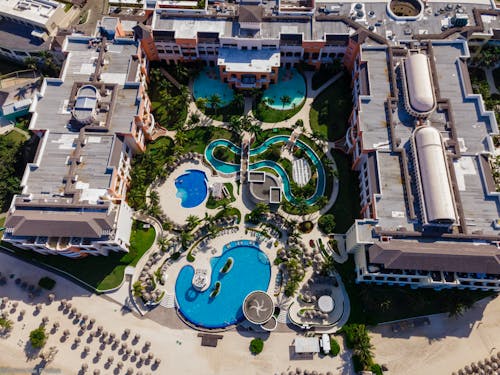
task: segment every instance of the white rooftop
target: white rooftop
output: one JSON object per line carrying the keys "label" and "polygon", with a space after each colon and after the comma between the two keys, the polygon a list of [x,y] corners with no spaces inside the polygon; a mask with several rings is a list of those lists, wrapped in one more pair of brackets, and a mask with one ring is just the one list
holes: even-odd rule
{"label": "white rooftop", "polygon": [[272,68],[280,66],[280,54],[279,50],[275,49],[247,50],[242,50],[234,48],[221,48],[219,51],[218,65],[225,65],[228,72],[263,73],[267,73],[271,72]]}
{"label": "white rooftop", "polygon": [[50,0],[0,0],[0,15],[5,15],[19,19],[23,19],[30,24],[37,24],[41,26],[45,26],[58,7],[63,7],[63,4]]}
{"label": "white rooftop", "polygon": [[295,352],[298,353],[319,353],[320,351],[319,339],[316,337],[298,337],[294,339]]}

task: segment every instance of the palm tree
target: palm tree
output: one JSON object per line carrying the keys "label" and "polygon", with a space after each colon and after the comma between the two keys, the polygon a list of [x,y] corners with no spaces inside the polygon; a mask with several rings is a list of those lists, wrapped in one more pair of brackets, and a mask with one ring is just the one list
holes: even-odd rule
{"label": "palm tree", "polygon": [[275,104],[275,100],[271,97],[269,97],[265,99],[265,101],[268,106],[273,106],[271,105]]}
{"label": "palm tree", "polygon": [[373,356],[373,346],[371,343],[368,335],[365,335],[360,337],[360,339],[357,343],[354,350],[354,354],[357,355],[361,363],[365,364],[365,365],[369,364],[372,360]]}
{"label": "palm tree", "polygon": [[229,123],[229,125],[231,129],[233,132],[238,134],[241,133],[242,127],[242,119],[238,116],[231,116]]}
{"label": "palm tree", "polygon": [[181,243],[183,250],[186,250],[189,244],[193,239],[194,238],[193,234],[189,231],[182,231],[181,234]]}
{"label": "palm tree", "polygon": [[184,145],[187,140],[187,138],[186,133],[181,131],[177,131],[175,135],[175,141],[177,145],[182,146]]}
{"label": "palm tree", "polygon": [[321,208],[325,207],[329,200],[326,196],[322,196],[318,199],[317,204],[317,205]]}
{"label": "palm tree", "polygon": [[38,61],[36,58],[32,57],[28,57],[24,59],[24,66],[25,64],[28,69],[36,70],[37,69],[37,65]]}
{"label": "palm tree", "polygon": [[298,211],[299,215],[304,215],[308,212],[309,206],[307,203],[306,199],[302,197],[300,197],[296,199],[295,205]]}
{"label": "palm tree", "polygon": [[12,330],[13,326],[13,321],[7,318],[3,317],[1,318],[0,319],[0,327],[5,334],[5,332],[9,332]]}
{"label": "palm tree", "polygon": [[239,108],[244,106],[244,96],[240,93],[236,93],[233,98],[232,102],[234,106]]}
{"label": "palm tree", "polygon": [[195,215],[190,215],[186,218],[186,222],[187,224],[189,229],[191,230],[195,228],[200,222],[200,218]]}
{"label": "palm tree", "polygon": [[211,108],[214,112],[216,115],[217,109],[220,105],[221,105],[222,101],[220,96],[217,94],[212,94],[208,99],[208,103],[210,104]]}
{"label": "palm tree", "polygon": [[136,281],[133,285],[133,295],[136,297],[141,297],[144,289],[140,281]]}
{"label": "palm tree", "polygon": [[175,67],[175,71],[176,77],[179,81],[186,82],[186,81],[189,77],[189,73],[186,67],[182,64],[176,64]]}
{"label": "palm tree", "polygon": [[317,141],[327,141],[327,137],[322,133],[318,131],[313,131],[312,134],[312,138],[316,140]]}
{"label": "palm tree", "polygon": [[170,240],[168,240],[166,236],[162,236],[158,238],[157,243],[161,250],[161,251],[165,251],[168,246],[170,242]]}
{"label": "palm tree", "polygon": [[197,99],[196,100],[196,106],[203,112],[205,110],[207,103],[208,102],[206,98],[201,97]]}
{"label": "palm tree", "polygon": [[282,104],[283,109],[284,107],[284,106],[291,103],[291,99],[290,96],[286,95],[284,95],[280,97],[280,100]]}

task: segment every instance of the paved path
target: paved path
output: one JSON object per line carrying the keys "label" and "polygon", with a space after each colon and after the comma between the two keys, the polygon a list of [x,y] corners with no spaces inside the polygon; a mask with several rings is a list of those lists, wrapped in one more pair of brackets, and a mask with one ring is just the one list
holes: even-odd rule
{"label": "paved path", "polygon": [[[490,93],[493,94],[500,94],[500,93],[498,89],[495,84],[493,73],[494,67],[490,68],[484,69],[487,81],[490,89]],[[500,67],[496,67],[499,68],[500,70]]]}

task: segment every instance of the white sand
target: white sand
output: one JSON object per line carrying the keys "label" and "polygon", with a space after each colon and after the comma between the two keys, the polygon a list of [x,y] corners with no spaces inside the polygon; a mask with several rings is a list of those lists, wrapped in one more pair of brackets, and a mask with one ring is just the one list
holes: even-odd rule
{"label": "white sand", "polygon": [[[139,319],[131,313],[123,312],[118,305],[104,298],[92,294],[60,277],[49,275],[57,281],[55,289],[56,301],[49,305],[45,304],[46,296],[31,301],[27,298],[28,293],[14,284],[14,279],[9,279],[8,285],[0,287],[0,295],[9,297],[9,310],[13,301],[20,302],[16,312],[10,316],[15,322],[14,328],[10,336],[0,339],[0,367],[8,367],[22,369],[19,373],[29,374],[41,360],[37,358],[28,361],[24,352],[24,346],[28,339],[29,332],[40,324],[44,316],[49,316],[48,331],[56,320],[61,326],[56,334],[51,335],[45,347],[56,346],[59,351],[54,360],[47,368],[57,370],[62,374],[76,374],[83,362],[88,363],[90,375],[98,367],[102,374],[112,374],[119,359],[125,364],[122,374],[131,366],[137,372],[163,374],[271,374],[298,367],[325,372],[348,366],[342,357],[330,358],[320,358],[316,356],[314,360],[298,360],[290,361],[289,348],[295,337],[294,333],[272,333],[266,343],[263,353],[255,357],[249,353],[248,347],[253,336],[246,336],[235,331],[223,333],[224,337],[217,348],[202,348],[196,331],[189,329],[169,329],[149,319]],[[152,343],[150,352],[162,360],[158,369],[153,370],[150,365],[137,366],[137,362],[121,359],[118,348],[114,350],[108,345],[101,349],[99,340],[95,337],[91,343],[87,343],[88,331],[81,336],[82,341],[76,349],[71,348],[79,328],[58,309],[59,301],[62,297],[68,299],[80,312],[96,319],[95,327],[102,325],[109,333],[114,332],[119,339],[124,329],[129,328],[132,335],[139,332],[141,336],[138,344],[132,345],[131,338],[126,340],[132,350],[141,349],[147,340]],[[0,273],[7,274],[12,273],[33,284],[37,283],[40,277],[50,274],[33,266],[17,261],[6,255],[0,253]],[[70,330],[69,339],[63,343],[59,342],[65,328]],[[43,303],[41,314],[33,315],[35,303]],[[114,364],[106,369],[104,365],[109,355],[114,356]],[[90,354],[82,360],[82,352],[85,345],[90,347]],[[18,322],[17,318],[21,309],[26,309],[26,314],[23,320]],[[103,354],[101,359],[95,363],[93,361],[98,350],[102,350]],[[349,374],[351,370],[347,369],[344,373]]]}
{"label": "white sand", "polygon": [[478,303],[469,311],[459,318],[448,318],[446,314],[435,315],[430,317],[431,325],[396,333],[392,333],[389,325],[376,327],[372,336],[377,362],[387,364],[391,374],[405,375],[436,374],[450,374],[471,363],[483,360],[500,350],[500,297],[493,300],[489,298]]}

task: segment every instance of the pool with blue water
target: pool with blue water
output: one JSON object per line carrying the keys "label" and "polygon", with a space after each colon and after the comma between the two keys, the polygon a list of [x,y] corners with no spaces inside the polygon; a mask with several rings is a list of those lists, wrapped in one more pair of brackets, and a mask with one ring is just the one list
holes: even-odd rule
{"label": "pool with blue water", "polygon": [[191,208],[196,207],[202,203],[206,199],[208,192],[207,179],[205,174],[203,171],[195,170],[186,170],[184,174],[176,178],[175,183],[177,190],[176,197],[181,199],[181,206],[184,208]]}
{"label": "pool with blue water", "polygon": [[[176,280],[175,293],[178,306],[180,311],[185,318],[198,326],[209,328],[222,328],[239,322],[244,319],[242,308],[243,301],[249,293],[258,290],[266,291],[269,285],[271,273],[271,266],[268,258],[253,241],[234,241],[224,246],[222,256],[214,257],[210,260],[211,270],[211,282],[207,290],[201,292],[193,288],[192,281],[194,270],[192,266],[187,265],[182,268]],[[225,273],[220,272],[229,257],[233,259],[233,264],[229,272]],[[219,294],[214,297],[210,297],[217,280],[221,283]]]}

